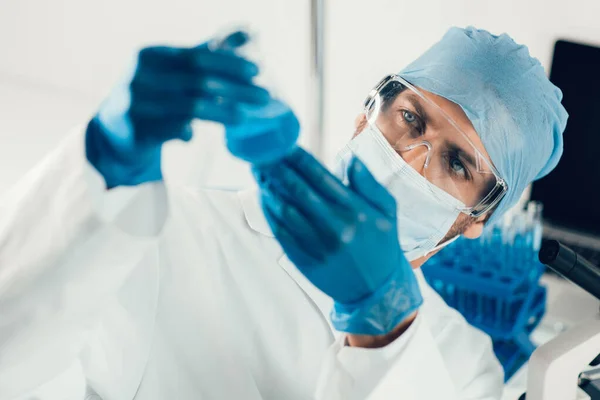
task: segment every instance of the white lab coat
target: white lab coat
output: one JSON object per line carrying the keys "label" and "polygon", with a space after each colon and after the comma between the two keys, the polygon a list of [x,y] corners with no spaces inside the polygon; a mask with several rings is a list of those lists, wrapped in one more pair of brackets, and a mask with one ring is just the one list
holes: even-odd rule
{"label": "white lab coat", "polygon": [[104,191],[101,177],[85,161],[82,131],[78,131],[34,170],[0,203],[0,400],[21,396],[56,378],[75,364],[80,364],[88,388],[104,400],[213,399],[419,399],[500,399],[503,384],[501,368],[494,356],[489,338],[470,326],[419,277],[425,301],[414,324],[398,340],[380,350],[344,347],[344,337],[333,332],[327,319],[332,302],[299,273],[280,248],[263,217],[255,191],[235,192],[175,188],[161,183]]}

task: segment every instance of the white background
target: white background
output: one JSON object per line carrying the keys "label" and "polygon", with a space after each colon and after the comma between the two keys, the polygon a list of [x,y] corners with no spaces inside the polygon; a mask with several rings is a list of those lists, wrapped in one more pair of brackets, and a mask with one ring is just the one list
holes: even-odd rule
{"label": "white background", "polygon": [[[308,126],[311,105],[309,28],[310,0],[224,0],[214,1],[190,0],[0,0],[0,194],[7,189],[46,153],[73,127],[85,123],[114,83],[136,49],[144,45],[158,43],[190,45],[203,41],[215,32],[236,24],[247,24],[257,33],[261,57],[268,70],[269,81],[281,95],[291,103],[304,125]],[[495,33],[509,32],[518,42],[528,44],[533,55],[539,58],[545,67],[549,67],[554,40],[560,37],[600,44],[600,2],[591,0],[506,0],[501,2],[477,0],[335,0],[326,2],[326,119],[324,159],[329,159],[351,134],[353,121],[368,90],[385,74],[399,70],[437,40],[452,25],[464,26],[472,24]],[[168,154],[167,173],[187,183],[235,186],[249,183],[244,166],[229,159],[223,149],[221,132],[218,127],[200,124],[193,145],[177,150],[186,156]],[[311,145],[311,131],[304,129],[302,142]]]}

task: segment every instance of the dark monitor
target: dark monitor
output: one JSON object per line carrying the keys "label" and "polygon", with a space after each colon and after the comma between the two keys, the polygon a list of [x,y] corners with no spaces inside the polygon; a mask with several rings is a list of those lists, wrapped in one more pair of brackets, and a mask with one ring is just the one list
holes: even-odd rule
{"label": "dark monitor", "polygon": [[563,91],[563,104],[569,114],[566,130],[564,134],[564,154],[556,169],[546,177],[534,183],[532,187],[532,199],[541,201],[544,205],[544,218],[553,225],[588,233],[600,235],[600,48],[566,41],[558,40],[555,45],[550,80]]}

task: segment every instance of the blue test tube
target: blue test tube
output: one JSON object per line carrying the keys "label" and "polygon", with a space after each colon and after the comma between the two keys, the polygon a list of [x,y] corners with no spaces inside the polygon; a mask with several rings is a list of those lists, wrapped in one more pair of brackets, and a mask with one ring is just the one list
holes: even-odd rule
{"label": "blue test tube", "polygon": [[490,246],[492,233],[492,228],[486,228],[483,233],[479,241],[479,262],[477,266],[477,271],[481,272],[489,268],[491,258],[491,250]]}
{"label": "blue test tube", "polygon": [[481,321],[483,320],[484,310],[484,299],[482,294],[478,293],[475,294],[477,303],[476,310],[476,320]]}
{"label": "blue test tube", "polygon": [[511,250],[514,256],[513,263],[511,267],[513,272],[519,274],[527,268],[524,262],[524,254],[527,250],[526,239],[527,241],[527,227],[526,216],[523,210],[519,210],[515,217],[514,236],[513,246]]}
{"label": "blue test tube", "polygon": [[502,235],[502,226],[500,223],[493,226],[490,239],[489,246],[489,254],[488,261],[487,265],[491,272],[494,276],[499,273],[503,263],[505,262],[505,255],[502,250],[503,250]]}

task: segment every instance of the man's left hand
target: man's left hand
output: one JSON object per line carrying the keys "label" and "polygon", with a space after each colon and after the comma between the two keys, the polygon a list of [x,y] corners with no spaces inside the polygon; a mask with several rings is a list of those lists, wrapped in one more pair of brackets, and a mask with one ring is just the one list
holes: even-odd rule
{"label": "man's left hand", "polygon": [[355,158],[348,169],[349,185],[345,185],[302,148],[298,148],[277,165],[254,169],[255,176],[259,182],[263,210],[272,230],[288,257],[313,284],[334,299],[335,305],[331,315],[332,323],[337,330],[357,335],[380,336],[396,332],[413,319],[422,299],[416,278],[399,245],[395,200],[387,190],[376,181],[361,161]]}

